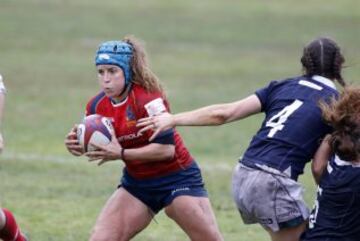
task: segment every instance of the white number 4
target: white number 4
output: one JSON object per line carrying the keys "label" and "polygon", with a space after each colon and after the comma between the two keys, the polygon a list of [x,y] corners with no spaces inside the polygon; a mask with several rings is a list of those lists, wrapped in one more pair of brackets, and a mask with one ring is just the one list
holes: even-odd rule
{"label": "white number 4", "polygon": [[273,137],[276,133],[277,131],[281,131],[284,127],[285,126],[284,124],[290,115],[300,107],[303,103],[303,102],[299,100],[295,100],[293,103],[285,107],[279,112],[275,115],[268,121],[266,122],[266,126],[268,127],[272,127],[269,132],[268,137]]}

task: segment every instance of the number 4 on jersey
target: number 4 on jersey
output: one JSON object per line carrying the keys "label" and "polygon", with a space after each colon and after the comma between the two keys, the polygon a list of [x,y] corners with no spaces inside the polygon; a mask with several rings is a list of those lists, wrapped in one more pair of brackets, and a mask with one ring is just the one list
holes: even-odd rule
{"label": "number 4 on jersey", "polygon": [[269,134],[267,136],[271,138],[272,137],[276,134],[277,131],[281,131],[284,128],[286,120],[287,120],[289,116],[299,108],[303,103],[303,102],[299,100],[295,100],[293,103],[285,107],[279,112],[275,115],[268,121],[266,122],[266,126],[268,127],[272,127],[270,130]]}

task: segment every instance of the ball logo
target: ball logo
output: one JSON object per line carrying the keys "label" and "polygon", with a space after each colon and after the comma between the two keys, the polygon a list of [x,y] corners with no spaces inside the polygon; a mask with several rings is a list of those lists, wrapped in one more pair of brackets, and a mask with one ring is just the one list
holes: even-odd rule
{"label": "ball logo", "polygon": [[83,128],[82,127],[84,126],[80,125],[77,129],[77,134],[78,136],[82,136],[83,134]]}
{"label": "ball logo", "polygon": [[97,149],[96,145],[106,145],[111,142],[111,132],[113,131],[113,127],[111,123],[111,120],[107,118],[100,115],[90,115],[84,118],[83,122],[78,126],[77,134],[79,143],[83,148],[85,152],[89,151],[93,151]]}

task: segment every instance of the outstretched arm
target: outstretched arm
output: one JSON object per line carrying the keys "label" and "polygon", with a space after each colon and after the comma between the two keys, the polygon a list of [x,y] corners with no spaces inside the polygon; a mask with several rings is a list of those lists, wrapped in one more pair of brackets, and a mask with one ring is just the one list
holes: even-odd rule
{"label": "outstretched arm", "polygon": [[139,132],[143,132],[149,129],[154,129],[154,135],[149,139],[152,139],[161,132],[176,126],[200,126],[219,125],[241,119],[261,111],[261,103],[256,95],[252,95],[244,99],[230,103],[212,105],[197,109],[192,111],[180,113],[172,115],[168,113],[164,113],[160,115],[141,119],[138,122],[137,127],[143,127]]}

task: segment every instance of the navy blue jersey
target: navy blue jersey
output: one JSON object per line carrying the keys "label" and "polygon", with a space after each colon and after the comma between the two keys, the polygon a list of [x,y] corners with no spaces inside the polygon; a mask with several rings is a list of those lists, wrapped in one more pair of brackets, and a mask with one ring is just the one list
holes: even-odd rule
{"label": "navy blue jersey", "polygon": [[317,198],[314,209],[309,220],[309,227],[303,235],[302,240],[330,240],[356,241],[360,240],[360,165],[356,166],[341,160],[336,156],[329,161],[327,168],[324,172],[318,189]]}
{"label": "navy blue jersey", "polygon": [[241,161],[245,165],[257,168],[258,164],[263,164],[288,174],[292,179],[297,180],[298,176],[303,173],[303,170],[306,163],[311,160],[320,143],[323,136],[331,131],[330,127],[322,121],[321,111],[318,105],[320,100],[328,101],[338,94],[334,84],[331,80],[318,76],[314,76],[310,78],[302,76],[281,81],[272,81],[267,87],[257,90],[256,94],[261,103],[262,111],[265,112],[265,118],[260,129],[253,138]]}

